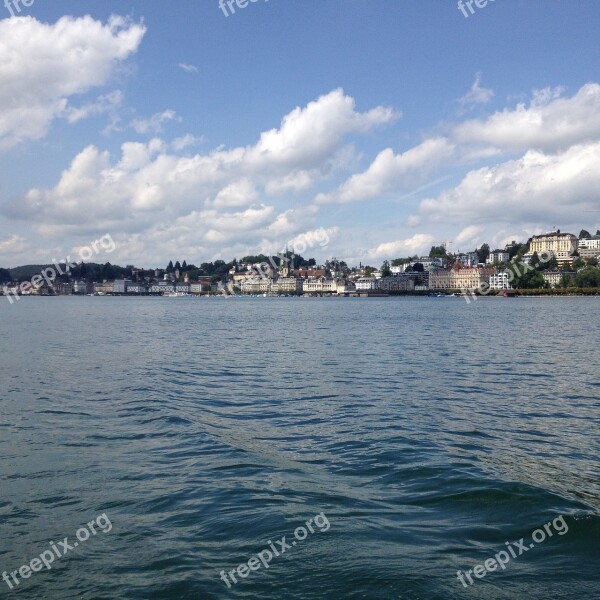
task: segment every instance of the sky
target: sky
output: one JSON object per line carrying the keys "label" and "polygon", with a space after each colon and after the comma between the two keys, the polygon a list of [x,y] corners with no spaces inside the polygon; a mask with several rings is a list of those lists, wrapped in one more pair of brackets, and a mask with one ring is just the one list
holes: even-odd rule
{"label": "sky", "polygon": [[480,0],[459,7],[456,0],[266,0],[219,6],[219,0],[102,0],[28,0],[31,6],[0,0],[0,268],[65,259],[108,233],[117,246],[110,256],[96,256],[93,261],[152,268],[178,260],[194,264],[297,247],[321,261],[331,258],[378,266],[385,260],[428,253],[431,246],[446,243],[451,251],[471,251],[485,242],[494,248],[557,228],[569,232],[600,229],[600,2],[596,0]]}

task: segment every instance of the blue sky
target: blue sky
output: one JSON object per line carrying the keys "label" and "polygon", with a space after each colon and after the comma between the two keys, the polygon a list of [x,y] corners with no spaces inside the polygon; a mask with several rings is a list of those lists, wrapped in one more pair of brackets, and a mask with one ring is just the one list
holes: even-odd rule
{"label": "blue sky", "polygon": [[597,41],[600,10],[598,0],[494,0],[465,18],[454,0],[274,0],[254,2],[225,18],[217,0],[170,2],[36,0],[13,17],[0,5],[0,267],[61,259],[108,232],[118,245],[107,261],[153,267],[178,259],[195,263],[277,250],[304,240],[308,255],[372,263],[428,251],[430,246],[449,239],[452,250],[472,250],[485,241],[496,246],[556,227],[575,232],[600,228],[600,48]]}

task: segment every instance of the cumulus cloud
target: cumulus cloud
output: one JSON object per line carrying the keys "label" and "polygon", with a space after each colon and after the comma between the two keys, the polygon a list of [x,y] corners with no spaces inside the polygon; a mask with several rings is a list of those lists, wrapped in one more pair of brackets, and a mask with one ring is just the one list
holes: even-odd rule
{"label": "cumulus cloud", "polygon": [[368,251],[367,256],[369,260],[375,260],[395,258],[411,256],[418,254],[419,255],[429,251],[432,245],[434,245],[435,237],[429,234],[418,233],[409,238],[388,242],[381,243],[376,247]]}
{"label": "cumulus cloud", "polygon": [[[146,142],[131,141],[122,144],[120,156],[115,157],[94,145],[84,148],[63,172],[54,188],[32,188],[19,199],[3,204],[0,211],[10,218],[31,221],[38,232],[69,235],[78,229],[89,225],[99,231],[125,232],[132,237],[144,231],[148,246],[159,247],[164,236],[165,244],[179,240],[185,247],[215,251],[241,244],[265,245],[269,240],[291,239],[314,226],[318,208],[310,206],[295,210],[280,199],[280,207],[275,206],[269,197],[291,190],[297,192],[309,189],[316,182],[355,158],[353,152],[348,150],[347,137],[393,120],[397,115],[388,108],[378,107],[361,114],[354,109],[354,100],[336,89],[301,108],[296,108],[282,120],[280,128],[263,133],[254,145],[229,149],[221,147],[209,152],[183,156],[173,153],[175,148],[183,149],[198,140],[189,135],[170,143],[156,137]],[[154,116],[149,122],[157,124],[176,118],[173,112],[165,112]],[[152,133],[156,126],[138,123],[139,132]],[[144,239],[133,238],[137,249]]]}
{"label": "cumulus cloud", "polygon": [[455,237],[454,242],[455,247],[458,248],[466,246],[470,246],[474,247],[478,245],[479,241],[479,237],[485,229],[483,226],[470,225],[466,227]]}
{"label": "cumulus cloud", "polygon": [[422,181],[424,176],[433,170],[442,162],[451,157],[454,151],[454,146],[446,138],[434,138],[425,141],[401,154],[395,154],[392,149],[388,148],[379,153],[367,170],[362,173],[354,175],[333,192],[328,194],[320,194],[315,198],[316,204],[345,203],[375,199],[387,192],[397,192],[408,188]]}
{"label": "cumulus cloud", "polygon": [[68,107],[69,98],[106,84],[119,64],[136,52],[145,33],[145,26],[115,15],[105,24],[88,16],[80,18],[63,17],[54,24],[42,23],[29,16],[0,20],[0,150],[5,150],[21,142],[44,137],[52,120],[65,115],[75,121],[97,111],[99,107],[76,110]]}
{"label": "cumulus cloud", "polygon": [[422,213],[437,221],[467,221],[476,213],[479,220],[490,222],[530,223],[541,220],[570,223],[574,212],[588,211],[598,206],[598,190],[600,186],[600,141],[593,143],[575,145],[560,153],[547,154],[536,150],[529,151],[520,159],[508,161],[492,167],[485,167],[468,172],[457,187],[443,192],[436,197],[423,200],[420,207]]}
{"label": "cumulus cloud", "polygon": [[455,127],[452,138],[459,144],[481,144],[507,151],[524,151],[535,149],[550,152],[563,150],[571,145],[598,139],[600,135],[600,84],[590,83],[585,85],[571,98],[560,97],[561,88],[543,90],[534,92],[529,107],[522,103],[514,109],[507,109],[495,113],[487,119],[469,120]]}

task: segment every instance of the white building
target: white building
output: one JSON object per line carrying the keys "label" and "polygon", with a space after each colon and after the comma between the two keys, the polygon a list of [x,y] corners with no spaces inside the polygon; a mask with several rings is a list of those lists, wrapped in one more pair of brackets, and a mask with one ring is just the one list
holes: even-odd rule
{"label": "white building", "polygon": [[337,294],[338,288],[338,281],[334,279],[319,278],[317,279],[307,279],[302,282],[302,292],[305,294]]}
{"label": "white building", "polygon": [[596,235],[588,239],[581,239],[578,243],[579,249],[583,248],[600,251],[600,235]]}
{"label": "white building", "polygon": [[505,290],[512,289],[509,278],[509,273],[506,271],[490,275],[489,282],[490,289],[495,290]]}
{"label": "white building", "polygon": [[368,278],[364,277],[359,279],[355,283],[356,291],[366,291],[373,290],[377,289],[378,281],[374,278]]}
{"label": "white building", "polygon": [[150,293],[167,293],[175,291],[175,287],[173,283],[166,281],[162,281],[154,284],[150,287]]}
{"label": "white building", "polygon": [[390,269],[391,273],[394,275],[400,274],[405,272],[409,265],[409,263],[406,263],[401,265],[395,266],[391,266]]}
{"label": "white building", "polygon": [[[510,258],[510,254],[506,251],[497,249],[490,253],[486,261],[486,264],[491,265],[497,263],[508,262]],[[507,289],[505,288],[498,288],[501,289]]]}

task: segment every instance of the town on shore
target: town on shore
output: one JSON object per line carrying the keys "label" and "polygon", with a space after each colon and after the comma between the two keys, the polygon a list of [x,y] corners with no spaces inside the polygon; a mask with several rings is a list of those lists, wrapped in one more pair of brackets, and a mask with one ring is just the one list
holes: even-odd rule
{"label": "town on shore", "polygon": [[227,263],[221,260],[197,266],[170,262],[166,268],[149,270],[105,264],[83,263],[68,266],[59,276],[54,267],[32,266],[0,270],[1,291],[11,303],[25,295],[70,295],[145,296],[152,295],[173,296],[196,295],[361,296],[445,294],[482,295],[513,295],[517,293],[600,293],[600,230],[594,235],[583,229],[578,236],[558,230],[546,234],[533,236],[525,243],[512,242],[501,249],[491,250],[487,243],[470,253],[450,253],[446,244],[432,247],[429,255],[386,260],[379,268],[361,265],[351,268],[344,261],[332,259],[319,266],[314,259],[307,259],[288,251],[269,257],[264,255],[250,256]]}

